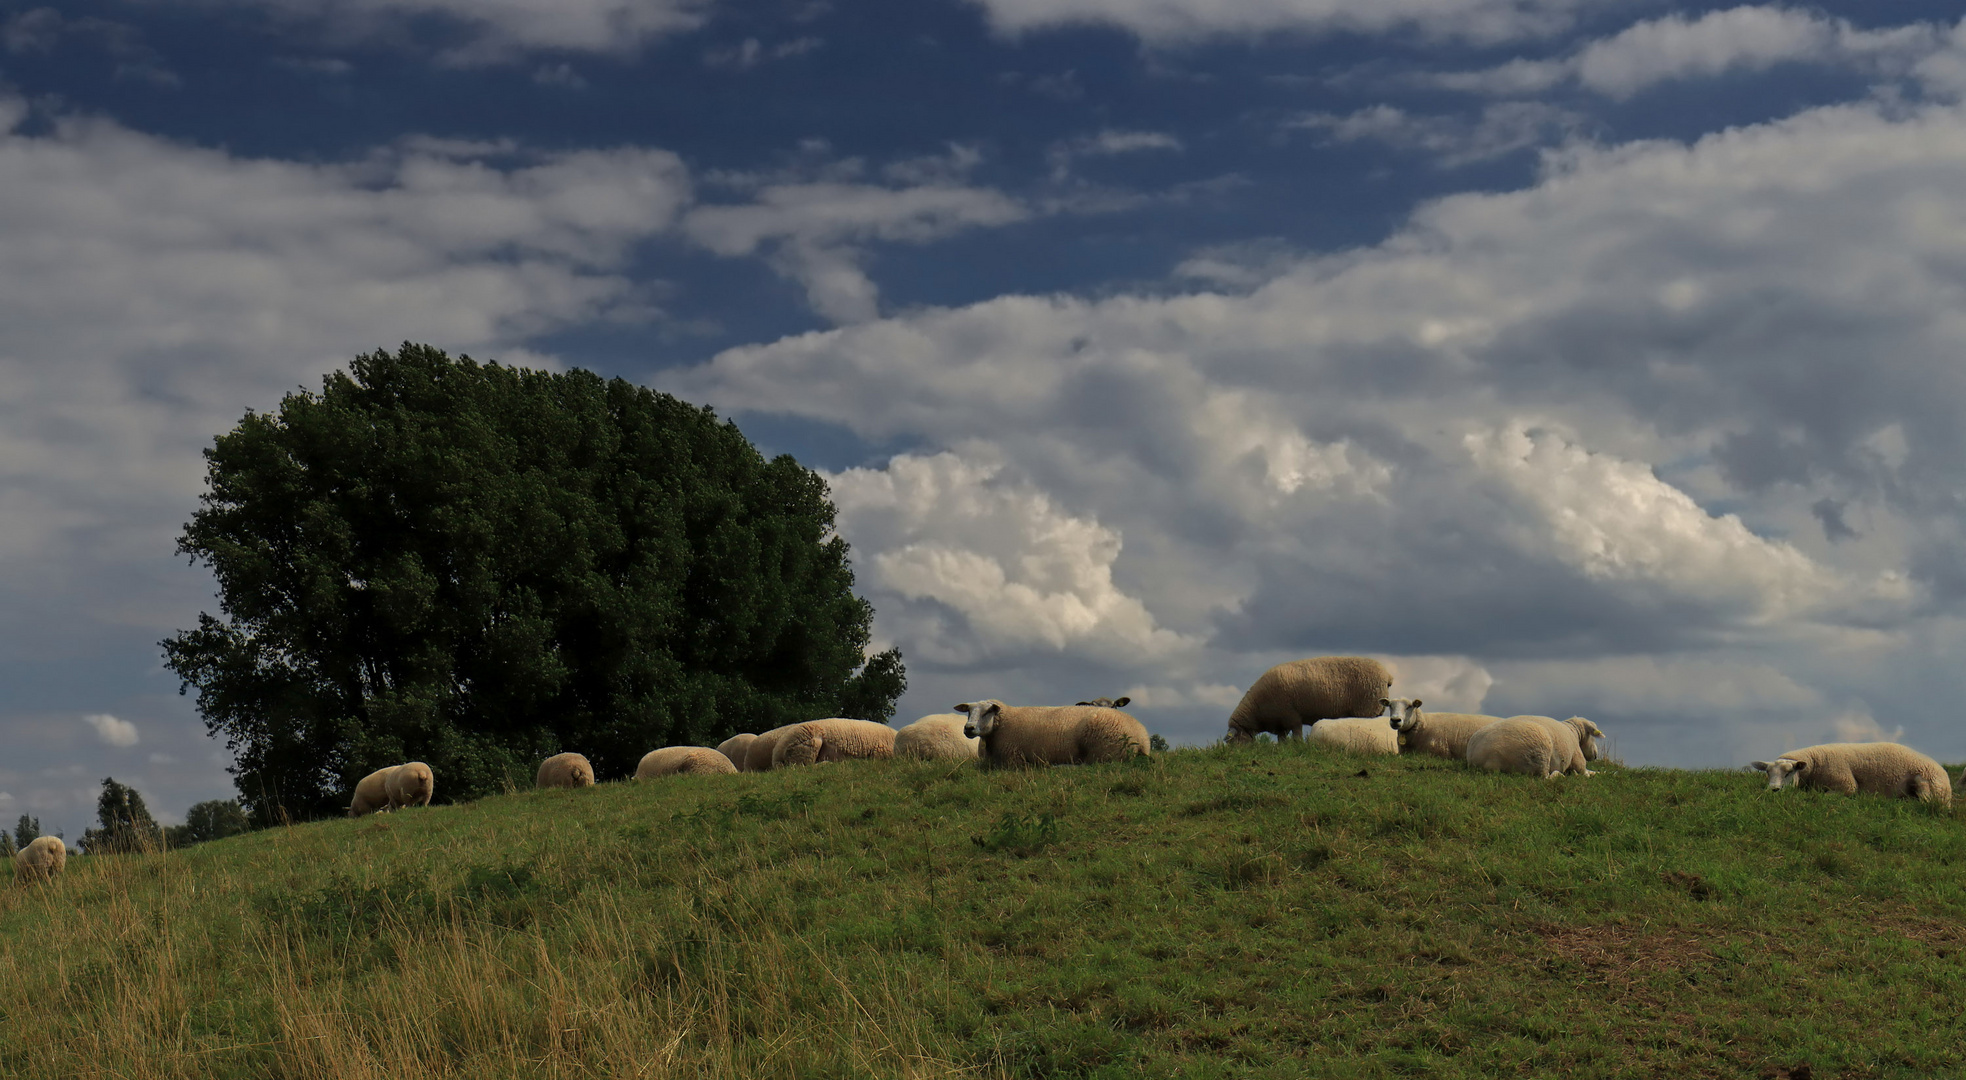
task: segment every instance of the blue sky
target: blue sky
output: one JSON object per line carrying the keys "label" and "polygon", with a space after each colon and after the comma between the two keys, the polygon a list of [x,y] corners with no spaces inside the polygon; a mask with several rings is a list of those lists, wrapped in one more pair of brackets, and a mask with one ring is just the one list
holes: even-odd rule
{"label": "blue sky", "polygon": [[0,646],[0,819],[27,811],[76,838],[104,775],[134,784],[169,821],[197,800],[230,795],[225,758],[161,664],[156,642],[213,606],[209,576],[170,554],[203,486],[199,450],[239,419],[364,351],[411,340],[508,362],[618,374],[720,409],[770,452],[789,452],[829,475],[881,645],[900,645],[912,677],[902,720],[984,696],[1034,703],[1129,692],[1142,719],[1180,744],[1213,740],[1240,690],[1272,662],[1323,652],[1370,652],[1396,664],[1399,691],[1446,709],[1590,715],[1630,762],[1720,767],[1830,738],[1897,737],[1950,760],[1966,759],[1960,724],[1965,440],[1966,42],[1955,7],[1929,3],[1710,6],[1617,0],[786,0],[102,0],[55,5],[0,1]]}

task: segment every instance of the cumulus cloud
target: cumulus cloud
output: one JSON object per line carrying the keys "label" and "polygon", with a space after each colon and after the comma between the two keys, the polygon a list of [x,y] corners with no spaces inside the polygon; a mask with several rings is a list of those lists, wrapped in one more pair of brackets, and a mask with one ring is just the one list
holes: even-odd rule
{"label": "cumulus cloud", "polygon": [[1343,0],[1018,0],[977,0],[985,9],[995,30],[1010,35],[1064,25],[1088,23],[1114,25],[1159,44],[1176,44],[1222,35],[1250,36],[1277,31],[1323,34],[1345,32],[1368,34],[1406,33],[1431,38],[1455,38],[1486,42],[1550,35],[1568,26],[1580,15],[1621,5],[1625,0],[1378,0],[1372,3],[1348,3]]}
{"label": "cumulus cloud", "polygon": [[450,64],[473,65],[510,61],[537,50],[622,54],[632,52],[656,39],[701,27],[714,7],[713,0],[502,0],[496,4],[474,0],[207,0],[208,4],[258,7],[301,26],[322,28],[340,40],[397,42],[407,39],[414,23],[436,19],[453,25],[461,40],[440,50],[439,59]]}
{"label": "cumulus cloud", "polygon": [[136,745],[139,741],[139,733],[134,723],[106,714],[90,714],[83,717],[83,721],[94,730],[99,741],[105,745],[116,747],[128,747]]}

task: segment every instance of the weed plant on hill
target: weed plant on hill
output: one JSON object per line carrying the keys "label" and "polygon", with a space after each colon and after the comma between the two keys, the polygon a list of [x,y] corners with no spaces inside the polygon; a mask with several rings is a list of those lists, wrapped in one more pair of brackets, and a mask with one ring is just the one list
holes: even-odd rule
{"label": "weed plant on hill", "polygon": [[1936,1077],[1957,1071],[1966,925],[1966,824],[1951,812],[1903,800],[1764,790],[1754,774],[1617,768],[1548,782],[1473,772],[1440,759],[1363,759],[1287,744],[1178,751],[1130,764],[997,773],[942,764],[855,762],[756,775],[685,777],[531,793],[242,835],[175,852],[76,858],[51,886],[0,889],[0,1076],[125,1078],[590,1077],[836,1078],[884,1077]]}

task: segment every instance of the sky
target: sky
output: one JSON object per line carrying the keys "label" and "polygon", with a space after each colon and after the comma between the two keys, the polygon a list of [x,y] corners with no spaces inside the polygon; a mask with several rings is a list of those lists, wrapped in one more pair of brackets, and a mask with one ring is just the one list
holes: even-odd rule
{"label": "sky", "polygon": [[1129,693],[1132,713],[1179,746],[1214,741],[1244,687],[1275,662],[1337,652],[1387,659],[1399,694],[1441,710],[1590,716],[1627,764],[1727,768],[1813,742],[1890,737],[1959,762],[1966,620],[1966,34],[1956,5],[1890,0],[1808,6],[1575,0],[122,0],[0,0],[0,809],[78,839],[106,775],[137,787],[162,822],[232,792],[225,753],[162,663],[158,642],[218,607],[210,573],[174,552],[214,436],[364,353],[412,341],[511,365],[594,369],[717,408],[767,453],[790,453],[827,477],[880,647],[900,646],[910,675],[899,721],[985,697],[1039,704]]}

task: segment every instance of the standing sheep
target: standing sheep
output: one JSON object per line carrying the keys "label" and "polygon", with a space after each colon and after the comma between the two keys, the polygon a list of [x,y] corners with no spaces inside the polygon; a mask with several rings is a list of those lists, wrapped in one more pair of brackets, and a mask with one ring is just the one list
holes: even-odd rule
{"label": "standing sheep", "polygon": [[773,766],[774,752],[780,739],[798,725],[793,724],[775,728],[759,734],[747,745],[745,752],[746,757],[741,771],[750,772],[758,772],[769,771]]}
{"label": "standing sheep", "polygon": [[14,857],[17,881],[24,883],[48,880],[64,872],[67,850],[64,841],[55,836],[41,836],[19,850]]}
{"label": "standing sheep", "polygon": [[1592,775],[1586,768],[1575,727],[1546,717],[1518,716],[1496,721],[1481,728],[1469,738],[1466,758],[1471,765],[1493,771],[1518,773],[1552,778],[1571,771]]}
{"label": "standing sheep", "polygon": [[389,808],[389,799],[386,783],[388,776],[397,766],[389,766],[377,770],[362,778],[355,787],[347,813],[348,818],[358,817]]}
{"label": "standing sheep", "polygon": [[384,781],[389,807],[393,810],[413,805],[428,806],[434,794],[434,776],[430,766],[421,762],[408,762],[388,771]]}
{"label": "standing sheep", "polygon": [[536,786],[542,788],[554,787],[573,788],[594,786],[595,781],[593,767],[582,754],[566,752],[551,756],[543,761],[537,772]]}
{"label": "standing sheep", "polygon": [[955,712],[925,716],[899,729],[895,735],[893,753],[895,757],[922,760],[976,760],[980,755],[980,740],[964,735],[965,717]]}
{"label": "standing sheep", "polygon": [[748,748],[756,739],[758,735],[751,733],[740,733],[720,743],[716,750],[725,756],[739,772],[745,770]]}
{"label": "standing sheep", "polygon": [[1399,733],[1386,723],[1383,717],[1346,717],[1321,719],[1310,726],[1307,736],[1308,741],[1331,746],[1351,753],[1370,754],[1399,754]]}
{"label": "standing sheep", "polygon": [[1407,752],[1433,755],[1463,761],[1467,759],[1467,743],[1476,731],[1502,718],[1480,714],[1438,713],[1422,712],[1420,699],[1383,699],[1381,705],[1391,710],[1391,725],[1397,732]]}
{"label": "standing sheep", "polygon": [[995,698],[955,705],[954,711],[969,715],[963,734],[980,739],[980,760],[988,766],[1073,764],[1110,761],[1151,754],[1150,736],[1138,720],[1119,710],[1092,706],[1008,707]]}
{"label": "standing sheep", "polygon": [[1257,734],[1267,732],[1281,738],[1287,734],[1302,738],[1304,726],[1329,718],[1383,716],[1384,705],[1379,704],[1388,693],[1393,679],[1381,663],[1366,657],[1334,656],[1291,661],[1271,667],[1254,682],[1231,714],[1225,739],[1231,744],[1251,741]]}
{"label": "standing sheep", "polygon": [[896,731],[883,723],[849,718],[825,718],[796,725],[782,736],[773,752],[773,768],[855,759],[884,759],[893,757]]}
{"label": "standing sheep", "polygon": [[643,756],[634,775],[636,780],[673,775],[733,774],[739,771],[727,756],[712,748],[689,746],[673,746],[652,751]]}
{"label": "standing sheep", "polygon": [[1791,775],[1798,786],[1852,794],[1863,792],[1914,798],[1950,807],[1952,798],[1951,780],[1943,768],[1930,757],[1897,743],[1827,743],[1784,753],[1773,761],[1754,761],[1752,767],[1767,774],[1769,790],[1779,790]]}

